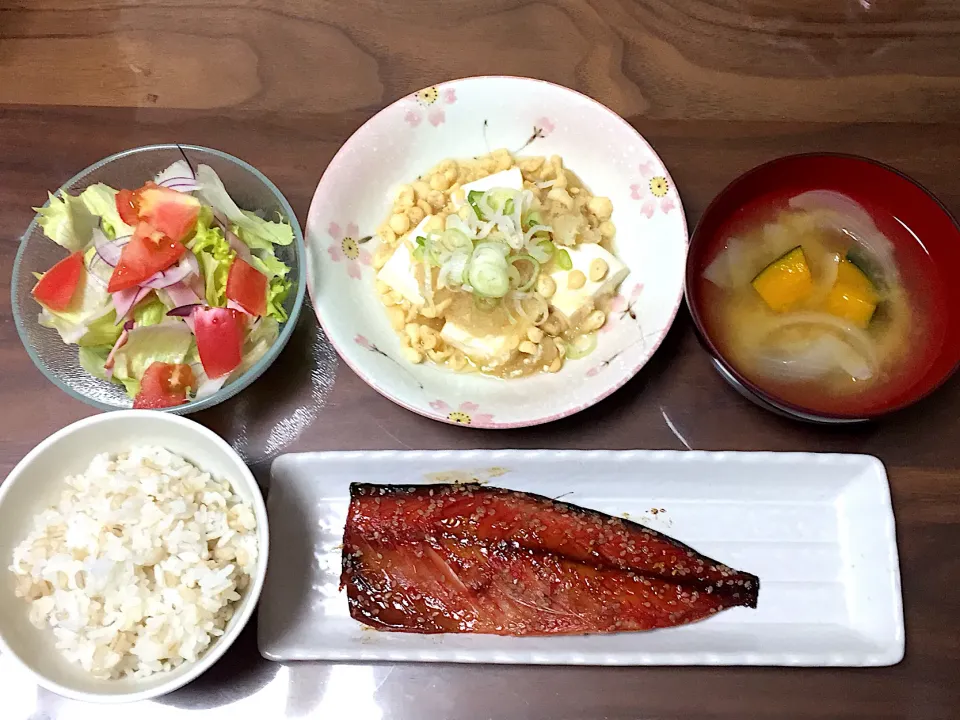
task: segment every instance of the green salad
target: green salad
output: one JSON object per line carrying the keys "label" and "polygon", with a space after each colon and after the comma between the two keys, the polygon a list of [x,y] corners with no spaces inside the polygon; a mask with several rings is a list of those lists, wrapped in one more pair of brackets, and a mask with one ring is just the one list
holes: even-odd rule
{"label": "green salad", "polygon": [[194,168],[185,160],[176,162],[137,190],[116,189],[98,182],[75,196],[62,191],[37,211],[44,234],[71,254],[45,272],[34,272],[38,282],[31,293],[40,306],[39,324],[57,331],[63,342],[78,347],[80,365],[92,375],[123,385],[137,408],[173,407],[212,394],[254,365],[278,338],[280,325],[289,319],[283,305],[293,287],[288,266],[276,256],[276,248],[294,242],[293,228],[280,217],[271,220],[237,206],[212,168],[203,164]]}

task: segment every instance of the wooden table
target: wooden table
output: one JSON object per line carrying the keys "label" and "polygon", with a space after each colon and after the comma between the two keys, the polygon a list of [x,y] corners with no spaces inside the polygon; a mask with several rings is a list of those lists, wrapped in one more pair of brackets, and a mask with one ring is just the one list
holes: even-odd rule
{"label": "wooden table", "polygon": [[[627,118],[652,143],[676,179],[691,224],[726,182],[760,162],[788,153],[829,149],[874,157],[909,173],[960,214],[960,6],[950,0],[714,0],[564,0],[527,3],[516,0],[353,0],[347,3],[276,0],[131,2],[127,0],[0,0],[0,254],[8,271],[32,206],[76,171],[110,153],[142,144],[177,141],[217,147],[255,164],[279,185],[303,222],[315,184],[337,148],[364,120],[398,97],[439,81],[477,73],[529,75],[567,85],[593,96]],[[907,632],[907,658],[897,667],[881,669],[615,669],[313,664],[282,667],[259,659],[253,627],[208,675],[174,695],[128,710],[88,708],[37,690],[0,657],[0,715],[6,720],[70,718],[264,717],[461,719],[668,718],[949,718],[960,714],[960,554],[960,380],[955,379],[930,399],[880,424],[852,429],[821,429],[778,419],[748,404],[722,382],[696,344],[685,310],[655,358],[633,381],[606,401],[572,418],[534,429],[496,432],[450,427],[411,414],[375,393],[337,359],[308,308],[281,359],[243,395],[197,417],[236,445],[266,485],[270,460],[282,451],[325,449],[519,447],[753,449],[864,452],[878,455],[888,467],[897,515]],[[0,470],[5,471],[52,431],[93,412],[46,381],[20,346],[9,310],[9,272],[2,276],[0,331]]]}

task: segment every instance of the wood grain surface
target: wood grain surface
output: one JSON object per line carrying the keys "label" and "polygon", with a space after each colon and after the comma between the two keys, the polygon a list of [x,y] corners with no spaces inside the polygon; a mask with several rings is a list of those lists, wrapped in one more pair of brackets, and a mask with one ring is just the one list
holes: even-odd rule
{"label": "wood grain surface", "polygon": [[[0,471],[5,473],[35,444],[62,426],[93,411],[47,383],[20,345],[11,315],[8,283],[18,240],[47,191],[106,154],[143,144],[174,141],[217,147],[253,163],[279,185],[303,222],[318,178],[337,149],[361,123],[390,102],[429,84],[472,74],[515,74],[547,79],[591,95],[627,118],[653,145],[676,179],[691,226],[716,192],[745,169],[780,155],[821,149],[874,157],[907,172],[960,214],[960,4],[949,0],[353,0],[347,3],[300,0],[163,0],[0,0],[0,262],[8,270],[0,275]],[[195,418],[221,433],[244,453],[265,486],[271,459],[279,452],[309,449],[519,447],[752,449],[866,452],[880,456],[889,470],[897,519],[907,631],[907,655],[899,666],[882,669],[629,669],[314,665],[279,668],[258,658],[253,628],[205,678],[142,711],[218,718],[217,708],[267,717],[337,716],[338,696],[354,718],[690,719],[952,718],[960,716],[960,476],[960,381],[956,378],[928,400],[881,423],[852,429],[824,429],[782,420],[753,407],[725,386],[694,339],[685,310],[652,362],[628,385],[592,409],[553,424],[527,430],[483,431],[451,427],[413,415],[378,395],[337,360],[308,309],[279,361],[245,393]],[[127,717],[83,708],[31,689],[29,702],[11,718]],[[2,664],[4,696],[18,683]],[[264,688],[278,688],[266,702]]]}

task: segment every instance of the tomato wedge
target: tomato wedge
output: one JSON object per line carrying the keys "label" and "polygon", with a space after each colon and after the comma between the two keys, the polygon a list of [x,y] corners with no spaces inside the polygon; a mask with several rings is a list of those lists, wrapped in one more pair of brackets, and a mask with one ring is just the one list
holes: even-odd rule
{"label": "tomato wedge", "polygon": [[240,258],[236,256],[229,270],[226,288],[226,298],[234,301],[250,314],[256,316],[264,316],[266,312],[268,281],[265,275]]}
{"label": "tomato wedge", "polygon": [[165,270],[180,258],[186,250],[183,244],[170,239],[146,223],[140,222],[137,226],[133,237],[122,249],[119,261],[112,274],[108,284],[108,292],[112,293],[138,285],[156,273]]}
{"label": "tomato wedge", "polygon": [[117,192],[115,199],[116,207],[122,221],[128,225],[135,227],[138,223],[139,200],[138,193],[126,189],[122,189]]}
{"label": "tomato wedge", "polygon": [[44,274],[32,291],[34,298],[43,305],[52,310],[61,311],[69,306],[77,289],[84,271],[84,261],[82,252],[76,252],[60,261]]}
{"label": "tomato wedge", "polygon": [[239,366],[242,358],[243,328],[242,318],[238,312],[225,308],[197,308],[193,314],[194,329],[201,362],[208,377],[212,379],[221,377],[229,373]]}
{"label": "tomato wedge", "polygon": [[133,408],[144,409],[154,409],[172,407],[183,404],[187,402],[186,392],[190,388],[196,388],[196,381],[190,365],[166,363],[157,361],[151,364],[144,373],[141,379],[140,391],[134,401]]}
{"label": "tomato wedge", "polygon": [[186,239],[195,228],[201,207],[200,201],[191,195],[164,187],[156,186],[146,186],[137,191],[137,212],[140,220],[146,222],[172,240],[179,241]]}

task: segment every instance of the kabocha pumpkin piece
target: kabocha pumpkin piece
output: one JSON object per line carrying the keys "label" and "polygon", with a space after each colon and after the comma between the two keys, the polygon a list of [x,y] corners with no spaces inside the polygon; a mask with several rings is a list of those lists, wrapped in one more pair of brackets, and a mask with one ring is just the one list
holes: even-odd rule
{"label": "kabocha pumpkin piece", "polygon": [[864,329],[868,327],[877,307],[879,296],[877,290],[867,275],[851,261],[844,259],[839,263],[837,279],[827,296],[824,308],[828,313],[845,319]]}
{"label": "kabocha pumpkin piece", "polygon": [[813,280],[802,246],[797,246],[768,265],[753,279],[751,284],[771,309],[777,312],[784,312],[794,307],[811,293],[813,286]]}

